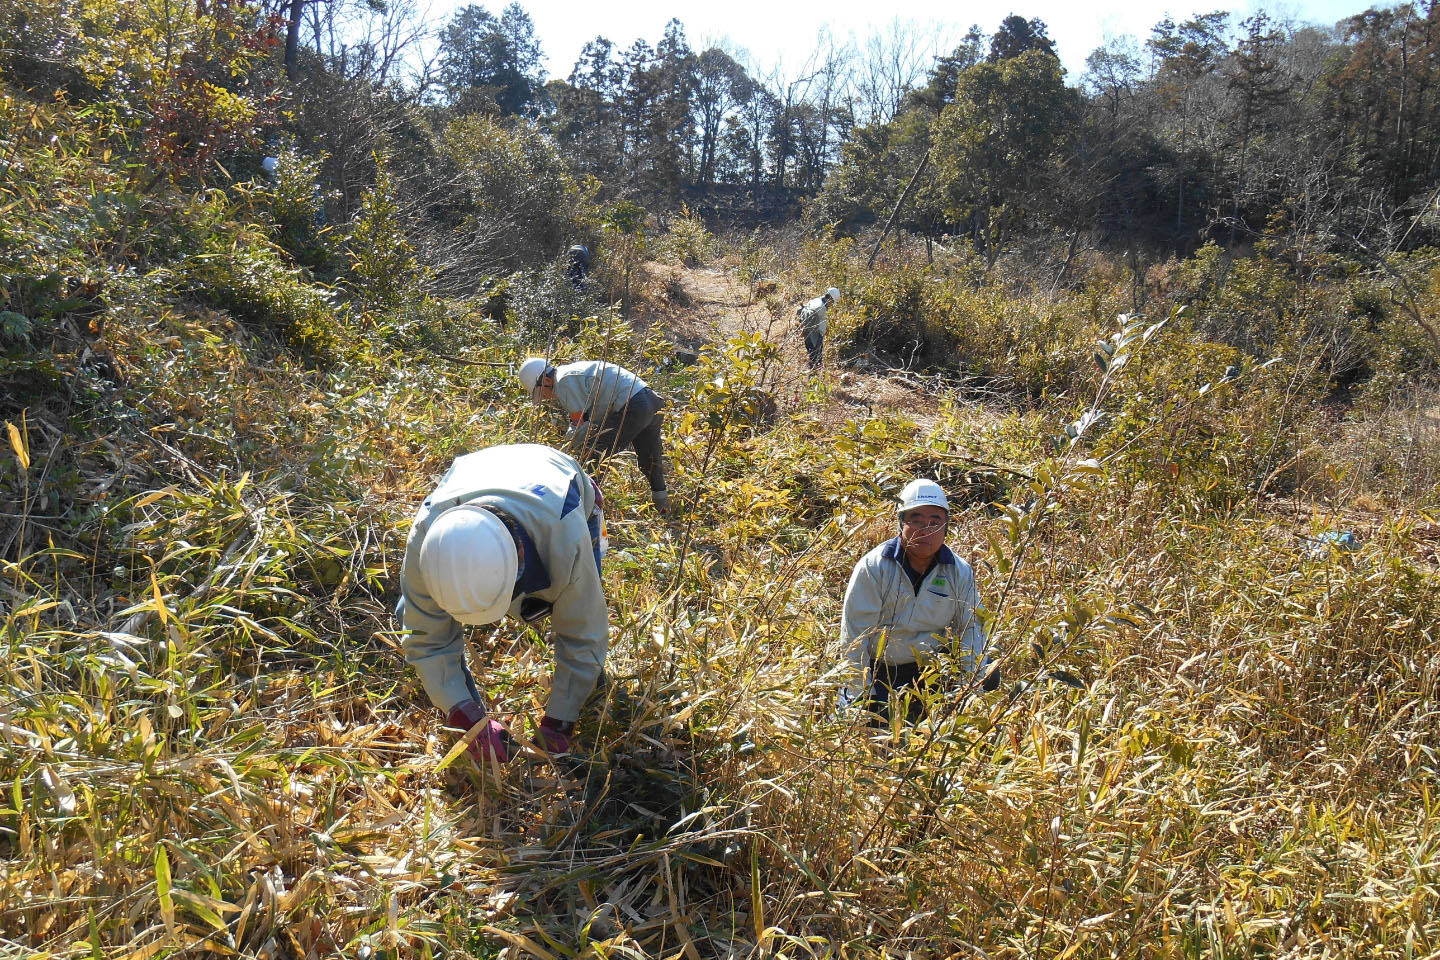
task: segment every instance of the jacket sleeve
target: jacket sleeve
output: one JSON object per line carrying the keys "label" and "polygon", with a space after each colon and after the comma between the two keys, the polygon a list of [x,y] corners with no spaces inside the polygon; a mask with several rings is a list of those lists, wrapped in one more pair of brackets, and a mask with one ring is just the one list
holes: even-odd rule
{"label": "jacket sleeve", "polygon": [[881,597],[878,586],[864,557],[855,566],[844,597],[841,626],[841,646],[845,656],[862,675],[875,656],[880,634]]}
{"label": "jacket sleeve", "polygon": [[431,701],[444,712],[457,704],[474,696],[466,669],[463,627],[439,608],[408,571],[402,569],[401,581],[402,597],[397,606],[396,615],[405,633],[401,642],[406,661],[414,666]]}
{"label": "jacket sleeve", "polygon": [[985,656],[987,642],[980,616],[981,609],[979,596],[973,573],[969,565],[962,562],[959,566],[956,613],[952,625],[953,632],[958,644],[958,650],[963,652],[968,662],[968,666],[972,671],[981,670],[989,659]]}
{"label": "jacket sleeve", "polygon": [[559,721],[575,721],[578,717],[580,708],[600,677],[608,650],[608,611],[599,574],[593,556],[587,530],[582,542],[578,542],[571,558],[568,585],[555,600],[551,615],[555,638],[554,648],[555,666],[547,713]]}
{"label": "jacket sleeve", "polygon": [[588,396],[589,379],[578,373],[567,373],[564,377],[558,377],[554,388],[556,397],[568,418],[572,419],[577,416],[589,416],[592,398]]}

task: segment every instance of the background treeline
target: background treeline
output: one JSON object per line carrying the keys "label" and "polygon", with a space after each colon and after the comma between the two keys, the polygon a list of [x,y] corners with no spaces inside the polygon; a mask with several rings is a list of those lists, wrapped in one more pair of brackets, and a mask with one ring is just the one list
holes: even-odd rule
{"label": "background treeline", "polygon": [[648,199],[673,199],[686,190],[723,185],[825,191],[816,218],[844,222],[888,214],[923,157],[935,146],[901,222],[924,235],[965,235],[990,256],[1037,230],[1079,234],[1087,244],[1161,246],[1184,254],[1207,238],[1235,245],[1279,229],[1326,249],[1361,244],[1413,248],[1434,240],[1433,194],[1440,169],[1440,6],[1433,2],[1368,9],[1333,26],[1278,21],[1264,12],[1239,21],[1222,11],[1160,21],[1143,41],[1126,36],[1090,53],[1083,76],[1066,78],[1044,23],[1011,14],[990,38],[973,27],[958,47],[932,57],[916,26],[896,25],[861,49],[825,36],[799,68],[764,72],[735,50],[692,48],[678,19],[671,21],[654,47],[641,39],[624,48],[601,36],[588,44],[566,78],[546,81],[530,19],[513,3],[498,19],[474,5],[459,11],[440,34],[437,98],[449,108],[534,117],[577,170],[593,174],[615,191],[635,190]]}
{"label": "background treeline", "polygon": [[904,220],[922,233],[964,235],[989,257],[1039,234],[1054,232],[1109,249],[1141,246],[1187,253],[1207,239],[1231,246],[1282,233],[1308,253],[1414,248],[1434,241],[1438,225],[1434,205],[1440,162],[1440,7],[1432,3],[1369,9],[1330,28],[1282,23],[1261,12],[1237,23],[1221,12],[1159,22],[1142,44],[1125,37],[1091,53],[1078,87],[1068,86],[1042,23],[1009,17],[986,46],[975,37],[942,60],[923,85],[907,96],[894,120],[857,129],[826,192],[826,210],[834,217],[886,213],[927,150],[931,161],[919,178]]}
{"label": "background treeline", "polygon": [[[987,38],[974,26],[952,50],[937,49],[941,31],[898,22],[859,45],[821,33],[812,51],[793,68],[761,67],[741,50],[692,46],[680,21],[672,19],[656,42],[591,40],[564,77],[548,78],[532,20],[518,3],[495,12],[469,4],[438,24],[424,22],[410,2],[267,0],[257,5],[212,4],[234,22],[228,43],[276,48],[250,72],[175,80],[158,116],[201,126],[166,135],[205,138],[200,148],[172,143],[172,159],[201,173],[214,158],[235,175],[248,175],[261,154],[292,146],[318,161],[317,179],[341,222],[349,219],[374,176],[377,144],[393,157],[402,202],[452,234],[426,254],[441,271],[518,263],[519,249],[548,256],[561,241],[559,225],[520,228],[577,191],[607,202],[628,198],[664,216],[684,202],[718,224],[782,222],[804,212],[808,223],[849,228],[887,218],[910,186],[896,223],[925,238],[963,237],[991,264],[1007,250],[1058,245],[1057,265],[1091,248],[1127,253],[1137,262],[1190,253],[1209,239],[1241,252],[1268,234],[1288,236],[1301,258],[1330,252],[1368,261],[1435,241],[1440,170],[1440,6],[1433,1],[1370,8],[1331,26],[1280,21],[1262,12],[1240,21],[1220,11],[1158,22],[1146,38],[1121,37],[1088,55],[1084,75],[1067,78],[1043,22],[1012,14]],[[82,77],[66,74],[65,43],[101,25],[89,4],[74,1],[12,5],[6,71],[19,84],[73,90]],[[476,179],[528,187],[508,214],[475,211]]]}

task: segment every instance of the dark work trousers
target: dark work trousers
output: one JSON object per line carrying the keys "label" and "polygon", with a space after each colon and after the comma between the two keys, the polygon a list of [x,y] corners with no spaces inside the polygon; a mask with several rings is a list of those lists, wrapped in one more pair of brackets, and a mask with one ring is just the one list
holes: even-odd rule
{"label": "dark work trousers", "polygon": [[804,334],[804,340],[809,360],[809,366],[813,369],[821,366],[823,357],[823,334],[818,331],[806,330]]}
{"label": "dark work trousers", "polygon": [[[903,694],[909,690],[918,695],[928,689],[928,684],[921,683],[923,668],[917,662],[892,664],[877,660],[871,662],[870,671],[873,681],[869,698],[860,705],[874,714],[872,726],[890,722],[890,697],[892,692]],[[923,715],[924,706],[917,695],[908,701],[907,722],[917,723]],[[993,691],[998,688],[1000,680],[1000,668],[993,665],[981,683],[981,690]]]}
{"label": "dark work trousers", "polygon": [[[908,690],[918,694],[922,689],[921,681],[922,667],[916,662],[894,664],[876,660],[871,662],[870,669],[872,685],[868,700],[862,701],[861,706],[870,711],[874,716],[870,724],[877,725],[890,722],[890,699],[892,692],[901,693]],[[907,720],[912,723],[917,722],[923,715],[923,705],[918,698],[911,698],[908,705]]]}
{"label": "dark work trousers", "polygon": [[661,411],[665,403],[647,386],[630,398],[625,405],[592,428],[595,432],[587,438],[587,449],[599,458],[612,455],[628,447],[633,447],[638,459],[641,472],[648,478],[652,492],[666,490],[666,484],[661,449]]}

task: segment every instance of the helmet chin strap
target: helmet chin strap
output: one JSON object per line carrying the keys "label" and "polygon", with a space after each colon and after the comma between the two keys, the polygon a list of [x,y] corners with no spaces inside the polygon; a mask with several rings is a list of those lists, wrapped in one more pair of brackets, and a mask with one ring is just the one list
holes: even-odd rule
{"label": "helmet chin strap", "polygon": [[517,532],[519,525],[517,520],[503,509],[485,504],[484,508],[500,519],[505,526],[511,537],[516,549],[518,563],[516,576],[517,582],[524,573],[526,564],[526,557],[523,539]]}

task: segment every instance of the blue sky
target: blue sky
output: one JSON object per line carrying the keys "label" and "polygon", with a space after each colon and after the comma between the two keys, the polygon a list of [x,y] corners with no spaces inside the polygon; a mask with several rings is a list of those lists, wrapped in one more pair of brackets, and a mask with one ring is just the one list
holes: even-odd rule
{"label": "blue sky", "polygon": [[[640,37],[654,45],[671,16],[681,20],[692,47],[698,49],[710,42],[725,40],[728,47],[746,49],[765,69],[777,66],[796,72],[814,49],[821,29],[827,26],[838,42],[852,39],[861,46],[872,32],[885,32],[896,19],[917,24],[928,41],[948,51],[974,22],[988,35],[1008,13],[1045,20],[1073,84],[1078,80],[1088,53],[1112,35],[1132,34],[1142,41],[1167,11],[1177,20],[1216,9],[1230,9],[1235,23],[1261,8],[1275,17],[1328,26],[1371,5],[1350,0],[1316,0],[1228,5],[1223,0],[1174,6],[1134,0],[1101,0],[1089,3],[1059,0],[1019,0],[998,4],[941,2],[937,0],[908,0],[904,4],[859,0],[830,0],[824,3],[765,0],[731,0],[699,4],[660,3],[655,0],[577,3],[564,0],[519,0],[534,21],[551,77],[567,77],[584,43],[601,34],[623,49]],[[432,17],[442,23],[467,0],[433,0]],[[497,14],[509,0],[487,0],[480,3]]]}

